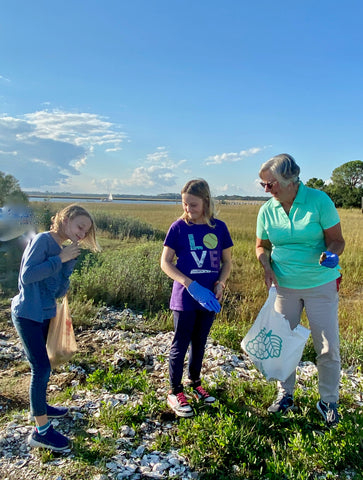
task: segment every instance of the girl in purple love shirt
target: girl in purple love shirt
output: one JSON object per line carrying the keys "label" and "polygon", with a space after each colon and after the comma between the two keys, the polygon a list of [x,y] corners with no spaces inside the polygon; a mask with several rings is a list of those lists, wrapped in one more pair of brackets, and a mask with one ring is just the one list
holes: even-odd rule
{"label": "girl in purple love shirt", "polygon": [[174,282],[169,306],[173,312],[175,333],[170,352],[169,365],[170,390],[166,402],[178,416],[189,417],[193,415],[193,410],[184,393],[182,381],[184,361],[189,345],[190,347],[188,369],[189,385],[192,389],[195,398],[209,405],[216,400],[201,385],[200,375],[206,342],[216,313],[220,311],[220,304],[227,279],[231,270],[231,249],[233,243],[225,223],[215,218],[212,200],[208,183],[202,179],[194,179],[186,183],[181,192],[182,196],[183,215],[171,225],[165,239],[161,262],[161,268]]}

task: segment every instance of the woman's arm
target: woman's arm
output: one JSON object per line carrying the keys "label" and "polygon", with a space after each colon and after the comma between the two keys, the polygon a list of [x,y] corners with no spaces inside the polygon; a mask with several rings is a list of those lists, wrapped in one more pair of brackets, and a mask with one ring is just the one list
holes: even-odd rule
{"label": "woman's arm", "polygon": [[326,248],[329,252],[337,254],[338,256],[342,254],[344,250],[345,245],[345,241],[343,237],[340,222],[334,226],[328,229],[324,230],[324,233]]}
{"label": "woman's arm", "polygon": [[270,288],[272,284],[278,285],[276,277],[272,269],[271,264],[271,256],[272,246],[271,242],[267,239],[261,239],[257,237],[256,240],[256,254],[257,258],[261,264],[264,269],[265,283],[268,289]]}
{"label": "woman's arm", "polygon": [[183,285],[187,289],[192,282],[192,280],[184,274],[176,267],[174,263],[175,251],[171,248],[167,246],[164,246],[161,257],[161,268],[171,279],[176,281]]}

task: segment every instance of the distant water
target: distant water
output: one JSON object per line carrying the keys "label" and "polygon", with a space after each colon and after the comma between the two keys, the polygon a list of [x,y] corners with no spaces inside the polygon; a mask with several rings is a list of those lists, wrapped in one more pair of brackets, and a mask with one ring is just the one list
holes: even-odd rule
{"label": "distant water", "polygon": [[163,205],[176,204],[181,203],[181,200],[177,201],[153,200],[140,200],[136,199],[134,200],[126,199],[128,200],[119,199],[115,199],[111,202],[103,201],[98,198],[94,198],[60,197],[55,198],[46,196],[44,197],[29,197],[30,202],[41,202],[45,201],[52,202],[57,202],[80,203],[95,203],[106,204],[110,203],[117,204],[165,204]]}

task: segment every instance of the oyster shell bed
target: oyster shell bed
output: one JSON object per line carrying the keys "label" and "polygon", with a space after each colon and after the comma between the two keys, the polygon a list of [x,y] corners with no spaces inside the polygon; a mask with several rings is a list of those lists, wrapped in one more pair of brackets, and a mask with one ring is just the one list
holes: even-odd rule
{"label": "oyster shell bed", "polygon": [[[165,403],[168,389],[168,358],[173,332],[151,333],[139,328],[144,321],[141,315],[137,315],[129,309],[119,310],[104,308],[100,316],[91,328],[76,333],[77,341],[81,349],[87,349],[87,345],[99,345],[99,350],[105,352],[109,346],[112,352],[108,360],[116,369],[127,361],[124,351],[137,353],[137,361],[140,367],[144,368],[153,384],[159,401]],[[124,425],[120,428],[116,454],[106,462],[107,473],[96,473],[90,480],[165,478],[197,479],[199,474],[190,468],[186,459],[175,448],[167,453],[156,451],[153,447],[155,438],[173,429],[178,420],[171,411],[164,420],[147,419],[141,426],[142,439],[135,440],[135,432],[131,425]],[[0,479],[5,480],[31,480],[40,479],[65,480],[69,478],[79,478],[64,472],[71,472],[75,457],[70,448],[43,464],[39,457],[40,449],[31,449],[27,443],[27,438],[34,427],[28,416],[28,411],[10,416],[7,422],[7,407],[4,403],[0,408]],[[48,388],[50,392],[63,389],[61,385],[67,383],[76,388],[73,397],[69,402],[70,412],[68,416],[59,420],[51,420],[55,428],[72,439],[75,422],[97,418],[103,405],[136,405],[142,402],[142,393],[137,392],[130,395],[122,393],[116,394],[83,388],[86,373],[82,368],[71,363],[58,369],[51,376]],[[227,382],[231,377],[245,379],[257,378],[266,381],[242,352],[237,352],[216,343],[209,337],[203,362],[202,377],[205,384],[208,388],[223,377]],[[9,363],[26,359],[21,345],[14,329],[0,333],[0,361]],[[352,368],[341,373],[344,380],[344,389],[349,391],[358,406],[363,406],[362,391],[362,376]],[[310,362],[300,362],[298,369],[298,381],[302,387],[306,380],[316,373],[316,366]],[[111,432],[93,428],[89,428],[86,433],[90,436],[110,436]],[[127,325],[127,329],[119,329],[120,325]]]}

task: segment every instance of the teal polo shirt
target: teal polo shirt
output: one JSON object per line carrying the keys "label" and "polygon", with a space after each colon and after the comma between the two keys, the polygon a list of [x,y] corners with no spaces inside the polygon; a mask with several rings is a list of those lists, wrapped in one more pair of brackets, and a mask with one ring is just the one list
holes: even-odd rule
{"label": "teal polo shirt", "polygon": [[300,182],[297,194],[288,216],[279,201],[273,198],[269,200],[260,208],[257,219],[257,237],[263,240],[269,240],[272,245],[271,257],[273,270],[281,287],[300,289],[311,288],[322,285],[336,279],[340,276],[340,267],[330,268],[324,267],[319,264],[320,255],[326,248],[324,237],[324,230],[329,229],[340,222],[339,216],[334,204],[330,198],[325,192],[307,187]]}

